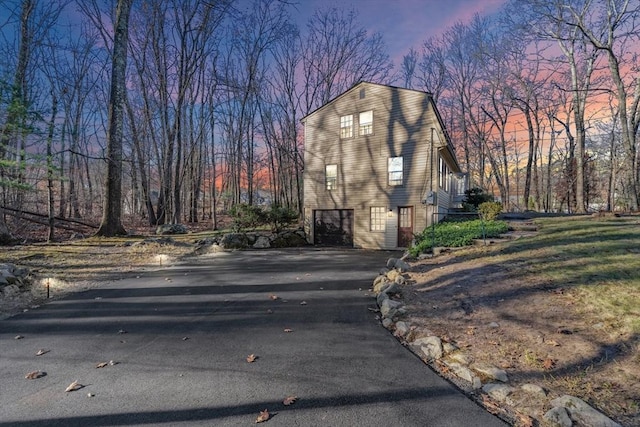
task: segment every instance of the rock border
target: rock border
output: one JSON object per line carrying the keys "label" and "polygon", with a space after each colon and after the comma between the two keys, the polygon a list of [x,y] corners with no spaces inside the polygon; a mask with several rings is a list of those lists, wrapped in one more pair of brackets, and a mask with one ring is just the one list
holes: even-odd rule
{"label": "rock border", "polygon": [[372,287],[380,313],[381,324],[387,329],[407,348],[442,376],[450,380],[491,413],[512,422],[516,420],[525,425],[534,425],[534,419],[538,424],[544,421],[545,425],[565,427],[581,426],[594,427],[623,427],[577,397],[567,395],[551,400],[547,400],[545,406],[552,407],[542,416],[543,420],[536,419],[535,414],[517,414],[511,407],[515,402],[515,396],[524,394],[526,399],[549,399],[544,388],[536,384],[524,384],[517,388],[509,385],[508,372],[494,366],[474,363],[473,357],[459,348],[452,342],[445,341],[428,330],[418,330],[417,325],[411,325],[401,319],[407,311],[403,302],[399,300],[402,292],[400,286],[407,284],[407,277],[403,274],[410,271],[411,267],[406,260],[410,255],[406,255],[399,259],[389,257],[385,268],[381,269],[378,276],[374,279]]}

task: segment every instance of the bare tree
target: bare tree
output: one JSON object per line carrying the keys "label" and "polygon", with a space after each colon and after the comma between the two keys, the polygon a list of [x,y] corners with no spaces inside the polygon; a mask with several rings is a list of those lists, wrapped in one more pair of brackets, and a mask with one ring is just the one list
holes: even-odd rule
{"label": "bare tree", "polygon": [[317,10],[307,24],[307,33],[303,45],[303,81],[304,89],[303,116],[309,113],[360,81],[385,82],[390,76],[392,64],[386,51],[382,34],[376,33],[369,35],[364,27],[360,26],[357,20],[357,14],[353,9],[345,11],[335,8]]}
{"label": "bare tree", "polygon": [[602,2],[587,1],[581,9],[572,3],[565,6],[571,19],[565,18],[565,24],[578,29],[591,46],[606,56],[617,99],[617,106],[623,146],[626,154],[627,168],[626,180],[628,191],[628,207],[634,211],[638,209],[640,197],[640,188],[637,151],[637,136],[640,123],[640,81],[636,67],[639,52],[636,47],[640,37],[638,24],[640,16],[640,4],[630,0],[606,0]]}
{"label": "bare tree", "polygon": [[107,138],[107,163],[108,163],[102,221],[96,234],[100,236],[113,236],[127,234],[121,222],[122,208],[122,157],[124,117],[124,109],[126,98],[126,75],[128,32],[128,22],[133,0],[118,0],[113,41],[112,70],[109,109],[109,126]]}

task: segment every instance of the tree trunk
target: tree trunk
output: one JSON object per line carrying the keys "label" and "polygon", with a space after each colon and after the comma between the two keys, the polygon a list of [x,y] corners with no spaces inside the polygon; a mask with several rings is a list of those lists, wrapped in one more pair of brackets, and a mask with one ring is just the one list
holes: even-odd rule
{"label": "tree trunk", "polygon": [[55,127],[55,121],[57,113],[57,98],[55,94],[52,95],[52,109],[51,122],[50,120],[47,141],[47,159],[46,161],[47,167],[48,213],[48,232],[47,241],[50,242],[54,240],[55,230],[55,224],[54,219],[55,215],[54,210],[54,190],[53,173],[54,167],[53,162],[52,145]]}
{"label": "tree trunk", "polygon": [[109,111],[109,125],[107,143],[108,167],[105,188],[105,197],[102,221],[96,235],[101,236],[110,236],[125,235],[126,231],[121,223],[122,205],[122,173],[123,135],[123,111],[125,99],[126,81],[127,46],[128,42],[128,20],[133,0],[118,0],[112,62],[112,69]]}

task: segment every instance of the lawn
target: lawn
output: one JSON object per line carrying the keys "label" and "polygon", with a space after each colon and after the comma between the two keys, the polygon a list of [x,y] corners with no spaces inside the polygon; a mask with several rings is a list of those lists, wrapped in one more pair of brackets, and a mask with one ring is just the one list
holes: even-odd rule
{"label": "lawn", "polygon": [[603,217],[585,216],[536,218],[533,222],[538,232],[511,240],[501,240],[494,244],[471,246],[413,262],[408,286],[402,289],[408,312],[405,320],[418,331],[423,328],[454,344],[478,363],[486,363],[506,370],[512,387],[527,383],[539,384],[549,393],[546,399],[534,399],[513,395],[515,414],[525,414],[541,421],[551,399],[566,394],[578,397],[625,426],[640,426],[640,216]]}

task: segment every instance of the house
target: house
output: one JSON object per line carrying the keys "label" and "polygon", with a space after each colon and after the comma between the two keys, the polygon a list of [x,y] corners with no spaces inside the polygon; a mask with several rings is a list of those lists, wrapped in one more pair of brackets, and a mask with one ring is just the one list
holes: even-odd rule
{"label": "house", "polygon": [[425,92],[366,82],[361,82],[302,119],[304,126],[304,224],[310,243],[378,249],[396,249],[410,246],[414,235],[433,223],[443,219],[447,212],[460,202],[466,186],[466,175],[462,174],[450,141],[431,95]]}

